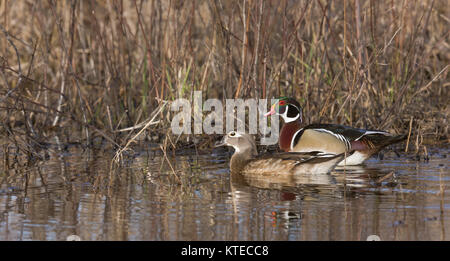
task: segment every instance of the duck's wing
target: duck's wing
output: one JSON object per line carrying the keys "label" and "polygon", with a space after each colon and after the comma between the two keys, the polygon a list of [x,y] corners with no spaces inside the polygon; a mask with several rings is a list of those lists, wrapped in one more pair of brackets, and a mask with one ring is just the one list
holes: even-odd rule
{"label": "duck's wing", "polygon": [[285,175],[292,174],[292,169],[301,163],[323,155],[328,155],[325,153],[317,151],[312,152],[289,152],[271,153],[267,153],[259,155],[248,162],[243,171],[243,172],[248,174],[269,175]]}
{"label": "duck's wing", "polygon": [[301,173],[302,174],[328,173],[333,170],[340,161],[346,156],[350,156],[353,152],[353,151],[349,153],[333,154],[328,153],[316,156],[317,157],[311,157],[310,159],[299,162],[296,165],[293,169],[293,172],[297,174]]}
{"label": "duck's wing", "polygon": [[296,166],[297,162],[296,160],[288,159],[283,159],[279,157],[274,157],[262,158],[258,157],[258,158],[253,159],[247,163],[242,172],[242,173],[246,174],[262,176],[267,175],[290,175],[292,169]]}
{"label": "duck's wing", "polygon": [[284,152],[272,154],[267,154],[261,155],[251,160],[244,169],[244,173],[262,175],[286,175],[298,173],[327,173],[333,169],[339,161],[343,159],[345,153],[339,154],[334,154],[317,151],[311,152]]}
{"label": "duck's wing", "polygon": [[286,152],[268,153],[262,154],[257,157],[257,159],[265,160],[270,159],[292,160],[297,161],[303,161],[318,157],[325,157],[334,156],[335,154],[323,152],[321,151],[311,151],[309,152]]}
{"label": "duck's wing", "polygon": [[311,124],[307,126],[303,129],[310,129],[319,130],[330,132],[336,135],[341,135],[348,139],[349,141],[353,141],[358,140],[367,135],[384,136],[394,136],[394,135],[388,132],[379,130],[373,130],[361,129],[343,125],[333,124]]}
{"label": "duck's wing", "polygon": [[406,139],[407,135],[395,135],[385,131],[377,130],[370,130],[355,128],[348,126],[341,125],[335,124],[312,124],[305,127],[304,129],[307,130],[307,129],[316,131],[329,133],[329,134],[334,136],[348,145],[350,145],[349,148],[358,150],[373,149],[380,149],[383,147]]}

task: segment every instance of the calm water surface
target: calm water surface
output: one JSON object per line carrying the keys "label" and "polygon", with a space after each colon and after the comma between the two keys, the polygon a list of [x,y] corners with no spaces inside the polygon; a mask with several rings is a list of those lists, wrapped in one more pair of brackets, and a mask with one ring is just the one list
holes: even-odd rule
{"label": "calm water surface", "polygon": [[77,235],[84,240],[366,240],[369,235],[377,235],[383,240],[450,240],[450,180],[449,147],[428,148],[430,156],[429,162],[417,161],[414,154],[400,153],[400,157],[393,152],[385,151],[383,158],[373,157],[363,166],[334,171],[329,175],[298,176],[288,179],[261,180],[230,176],[228,163],[231,152],[224,149],[203,152],[185,151],[174,156],[170,153],[166,156],[151,148],[136,150],[125,158],[126,167],[111,169],[112,151],[87,151],[71,145],[63,151],[50,147],[47,159],[33,164],[19,163],[9,170],[0,164],[0,240],[64,240],[71,235]]}

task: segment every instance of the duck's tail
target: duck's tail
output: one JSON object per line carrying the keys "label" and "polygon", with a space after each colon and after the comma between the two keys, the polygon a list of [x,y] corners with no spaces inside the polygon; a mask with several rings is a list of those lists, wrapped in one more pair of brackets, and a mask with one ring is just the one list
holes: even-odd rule
{"label": "duck's tail", "polygon": [[377,137],[373,137],[373,142],[376,147],[380,149],[392,144],[394,144],[402,141],[406,139],[407,137],[406,133],[401,135],[385,136],[380,139],[377,139]]}

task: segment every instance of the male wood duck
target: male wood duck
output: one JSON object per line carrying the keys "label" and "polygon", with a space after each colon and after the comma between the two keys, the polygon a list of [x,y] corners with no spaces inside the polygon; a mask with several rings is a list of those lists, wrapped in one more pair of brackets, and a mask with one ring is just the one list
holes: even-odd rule
{"label": "male wood duck", "polygon": [[298,102],[293,98],[282,97],[276,103],[272,105],[271,109],[265,116],[276,114],[281,116],[285,122],[280,131],[279,148],[286,152],[297,152],[320,151],[324,153],[331,153],[338,154],[346,152],[348,156],[337,166],[350,165],[356,165],[360,164],[372,155],[388,145],[399,142],[405,139],[407,135],[394,135],[385,131],[357,129],[352,127],[334,124],[311,124],[306,126],[303,124],[302,109]]}
{"label": "male wood duck", "polygon": [[216,147],[225,145],[234,147],[235,151],[230,161],[230,169],[232,173],[237,173],[253,175],[287,175],[300,173],[305,174],[312,173],[329,173],[343,158],[345,154],[333,154],[311,151],[313,152],[285,153],[270,154],[258,156],[256,144],[252,135],[233,131],[226,135]]}

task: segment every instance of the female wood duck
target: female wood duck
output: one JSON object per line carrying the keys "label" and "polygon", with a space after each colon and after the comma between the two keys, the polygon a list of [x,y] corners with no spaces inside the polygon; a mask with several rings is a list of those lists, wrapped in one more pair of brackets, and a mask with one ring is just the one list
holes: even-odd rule
{"label": "female wood duck", "polygon": [[404,140],[407,135],[394,135],[384,131],[359,129],[347,126],[332,124],[312,124],[304,126],[302,116],[302,109],[298,102],[292,98],[282,97],[276,103],[272,105],[271,109],[265,116],[275,114],[280,115],[285,122],[280,131],[279,146],[284,152],[299,152],[318,151],[336,154],[347,152],[347,157],[337,165],[356,165],[360,164],[371,156],[379,151],[386,146]]}
{"label": "female wood duck", "polygon": [[328,173],[343,159],[344,155],[343,153],[337,155],[328,153],[314,152],[284,153],[280,153],[269,155],[258,156],[257,149],[253,136],[243,133],[232,131],[226,135],[216,147],[225,145],[234,147],[235,151],[230,161],[230,169],[232,173],[237,173],[253,175],[286,175],[300,173]]}

